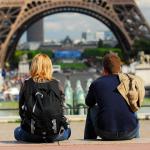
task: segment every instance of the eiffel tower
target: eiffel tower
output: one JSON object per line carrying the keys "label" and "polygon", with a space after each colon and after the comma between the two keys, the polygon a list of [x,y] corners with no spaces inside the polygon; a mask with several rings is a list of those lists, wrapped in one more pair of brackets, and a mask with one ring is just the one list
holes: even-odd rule
{"label": "eiffel tower", "polygon": [[45,16],[52,15],[56,13],[69,12],[75,12],[87,15],[97,19],[102,22],[114,33],[124,52],[128,55],[132,52],[132,47],[135,40],[140,37],[144,37],[150,33],[150,28],[137,5],[134,0],[0,0],[0,67],[2,68],[7,60],[11,57],[15,50],[17,43],[24,31],[25,31],[34,23]]}

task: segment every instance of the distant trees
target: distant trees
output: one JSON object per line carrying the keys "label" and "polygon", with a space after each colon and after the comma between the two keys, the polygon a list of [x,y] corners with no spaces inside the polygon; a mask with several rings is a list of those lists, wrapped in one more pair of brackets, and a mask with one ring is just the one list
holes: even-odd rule
{"label": "distant trees", "polygon": [[[122,59],[123,57],[123,51],[119,48],[110,48],[103,47],[99,48],[89,48],[85,49],[82,53],[81,59],[85,60],[85,63],[89,66],[94,66],[95,64],[99,64],[101,62],[102,58],[105,54],[110,52],[111,51],[117,53]],[[28,60],[30,63],[32,59],[36,54],[40,53],[44,53],[48,55],[48,56],[54,60],[55,60],[54,53],[53,54],[52,50],[31,50],[33,51],[29,50],[16,50],[14,54],[9,62],[10,64],[10,68],[17,68],[21,57],[25,54],[28,56]],[[74,68],[79,69],[80,71],[80,69],[85,67],[84,65],[78,64],[75,62],[77,64],[70,66],[65,65],[67,64],[61,64],[62,66],[62,68],[64,68],[68,67],[73,69]],[[92,64],[94,65],[91,65]]]}
{"label": "distant trees", "polygon": [[97,42],[97,46],[98,48],[103,47],[104,43],[103,45],[103,40],[99,39],[98,44]]}
{"label": "distant trees", "polygon": [[86,64],[89,66],[99,66],[101,63],[103,56],[107,53],[112,52],[117,53],[122,59],[123,57],[123,53],[121,49],[117,48],[87,48],[89,49],[85,49],[83,53],[83,58],[87,59]]}
{"label": "distant trees", "polygon": [[122,53],[121,49],[117,48],[87,48],[89,49],[85,49],[83,53],[83,57],[103,57],[105,54],[111,52],[109,51],[117,53],[121,58],[123,57],[123,53]]}
{"label": "distant trees", "polygon": [[102,39],[98,39],[100,40],[97,42],[97,48],[112,48],[112,46],[113,45],[109,44],[104,43]]}
{"label": "distant trees", "polygon": [[147,38],[141,38],[137,40],[135,40],[133,47],[134,51],[135,49],[136,55],[139,51],[143,51],[147,54],[150,54],[150,37],[149,39]]}
{"label": "distant trees", "polygon": [[51,59],[53,54],[51,50],[16,50],[14,54],[10,60],[9,63],[10,61],[10,67],[13,68],[17,68],[18,66],[19,60],[20,62],[20,57],[24,55],[25,54],[27,54],[29,62],[30,61],[31,61],[34,56],[39,53],[42,53],[47,54]]}

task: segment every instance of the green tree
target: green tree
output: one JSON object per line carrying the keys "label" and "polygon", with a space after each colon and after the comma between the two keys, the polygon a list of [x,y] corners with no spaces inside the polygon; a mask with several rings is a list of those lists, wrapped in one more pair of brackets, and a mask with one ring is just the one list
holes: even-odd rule
{"label": "green tree", "polygon": [[36,55],[40,53],[42,53],[48,55],[51,59],[53,55],[53,54],[51,50],[36,50],[32,51],[28,51],[28,58],[31,59]]}
{"label": "green tree", "polygon": [[18,66],[19,60],[20,62],[20,57],[23,56],[23,55],[28,53],[28,50],[16,50],[14,54],[10,59],[9,61],[10,67],[11,68],[17,68]]}
{"label": "green tree", "polygon": [[51,58],[52,58],[53,54],[54,53],[50,50],[31,50],[33,51],[29,50],[16,50],[10,61],[11,68],[17,68],[18,66],[19,60],[20,62],[20,57],[25,54],[29,55],[28,56],[29,61],[31,61],[33,57],[37,54],[41,53],[46,54]]}
{"label": "green tree", "polygon": [[98,57],[96,56],[101,57],[103,57],[105,54],[110,52],[111,51],[117,53],[122,59],[123,57],[123,51],[122,53],[121,49],[117,48],[87,48],[89,49],[85,49],[83,53],[83,57],[85,58],[94,57]]}
{"label": "green tree", "polygon": [[103,47],[103,45],[104,45],[102,40],[100,38],[97,44],[98,49],[99,48]]}
{"label": "green tree", "polygon": [[150,39],[146,38],[142,38],[135,40],[135,41],[133,45],[133,48],[137,54],[139,51],[143,51],[147,54],[150,54]]}

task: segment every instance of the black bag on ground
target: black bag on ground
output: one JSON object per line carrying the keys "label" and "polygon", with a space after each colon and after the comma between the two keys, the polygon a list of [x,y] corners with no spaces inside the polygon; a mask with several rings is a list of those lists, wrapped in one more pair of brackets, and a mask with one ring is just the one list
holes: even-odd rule
{"label": "black bag on ground", "polygon": [[25,101],[24,108],[25,106],[25,112],[24,116],[25,116],[24,120],[24,124],[25,126],[27,125],[30,130],[30,133],[37,135],[39,135],[45,137],[50,136],[54,136],[58,134],[60,130],[62,123],[63,113],[62,102],[59,88],[58,81],[54,80],[51,81],[46,83],[36,83],[32,80],[34,79],[29,79],[30,85],[33,89],[32,90],[32,96],[28,99],[30,100]]}

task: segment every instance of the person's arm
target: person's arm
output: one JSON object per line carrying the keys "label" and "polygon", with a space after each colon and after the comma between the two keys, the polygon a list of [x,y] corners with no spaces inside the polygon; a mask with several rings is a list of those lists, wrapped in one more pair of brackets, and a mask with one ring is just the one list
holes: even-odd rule
{"label": "person's arm", "polygon": [[89,88],[89,90],[85,100],[86,105],[90,107],[94,106],[96,103],[95,92],[94,88],[94,84],[92,83]]}
{"label": "person's arm", "polygon": [[59,80],[58,84],[60,92],[61,102],[61,103],[63,110],[63,114],[65,109],[64,103],[65,101],[65,97],[64,90]]}
{"label": "person's arm", "polygon": [[19,94],[19,114],[21,118],[23,117],[23,113],[24,101],[24,93],[25,83],[22,83]]}
{"label": "person's arm", "polygon": [[69,123],[67,118],[66,118],[64,114],[65,112],[65,108],[64,104],[65,102],[65,98],[64,89],[60,83],[59,81],[59,87],[61,98],[61,103],[63,115],[62,118],[62,123],[64,127],[64,128],[68,128],[69,127]]}

